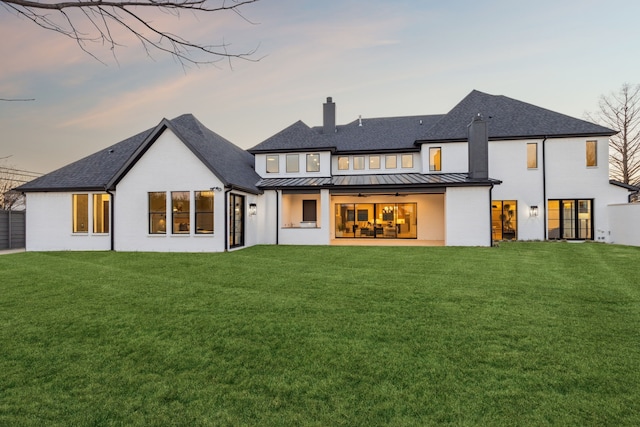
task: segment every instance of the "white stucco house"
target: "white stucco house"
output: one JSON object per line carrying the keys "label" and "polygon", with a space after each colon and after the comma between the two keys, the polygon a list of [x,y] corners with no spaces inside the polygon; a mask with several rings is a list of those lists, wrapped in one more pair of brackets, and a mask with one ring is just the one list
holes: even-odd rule
{"label": "white stucco house", "polygon": [[512,99],[473,91],[444,115],[358,119],[343,125],[336,125],[336,104],[329,97],[323,107],[323,125],[310,128],[300,120],[246,152],[205,127],[190,114],[162,121],[157,126],[17,188],[27,197],[27,250],[91,250],[217,252],[259,244],[471,245],[488,247],[495,240],[540,240],[551,239],[613,241],[608,206],[627,202],[633,188],[609,180],[608,141],[614,130]]}

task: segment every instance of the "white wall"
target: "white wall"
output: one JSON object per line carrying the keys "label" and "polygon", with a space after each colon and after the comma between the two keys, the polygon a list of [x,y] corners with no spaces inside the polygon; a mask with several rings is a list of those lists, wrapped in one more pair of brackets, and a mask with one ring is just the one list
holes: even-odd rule
{"label": "white wall", "polygon": [[[277,228],[279,234],[278,239],[278,244],[293,245],[328,245],[330,242],[330,220],[329,216],[331,211],[329,191],[325,189],[319,193],[307,194],[291,194],[283,195],[279,212],[280,216]],[[299,223],[302,218],[302,199],[316,199],[318,212],[316,228],[300,228]],[[293,227],[286,224],[293,224]]]}
{"label": "white wall", "polygon": [[[115,249],[119,251],[198,252],[204,251],[208,252],[225,251],[225,207],[227,203],[224,191],[214,191],[214,233],[197,235],[194,229],[194,191],[204,191],[214,187],[223,187],[222,183],[168,128],[163,133],[121,181],[117,186],[115,201]],[[167,192],[167,218],[171,215],[170,191],[190,191],[191,223],[189,234],[171,235],[171,227],[167,225],[167,234],[149,234],[148,201],[148,192]],[[254,238],[248,239],[249,235],[257,233],[248,229],[245,235],[246,242],[254,242]]]}
{"label": "white wall", "polygon": [[49,193],[26,193],[27,202],[26,219],[26,251],[76,250],[110,250],[110,234],[94,234],[92,221],[93,215],[93,193],[78,192],[74,194],[88,194],[89,202],[89,225],[87,233],[73,233],[72,204],[72,196],[74,192],[53,192]]}
{"label": "white wall", "polygon": [[640,246],[640,203],[622,204],[610,205],[608,208],[611,227],[610,228],[611,233],[610,238],[610,242],[618,244],[627,245]]}
{"label": "white wall", "polygon": [[[421,172],[425,174],[450,173],[466,173],[468,170],[468,148],[466,142],[447,142],[443,143],[439,143],[421,144]],[[441,171],[429,171],[429,147],[441,147]]]}
{"label": "white wall", "polygon": [[490,209],[489,187],[448,187],[445,196],[446,233],[445,246],[488,246],[492,245],[491,234]]}

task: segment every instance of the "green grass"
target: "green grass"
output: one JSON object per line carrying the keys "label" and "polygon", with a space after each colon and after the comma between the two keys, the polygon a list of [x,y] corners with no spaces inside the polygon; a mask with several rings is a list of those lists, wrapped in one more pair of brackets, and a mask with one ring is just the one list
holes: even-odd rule
{"label": "green grass", "polygon": [[255,247],[224,254],[76,253],[26,253],[0,256],[0,426],[33,426],[208,425],[251,426],[495,425],[524,426],[564,425],[599,426],[640,425],[640,248],[595,244],[541,243],[504,243],[498,248]]}

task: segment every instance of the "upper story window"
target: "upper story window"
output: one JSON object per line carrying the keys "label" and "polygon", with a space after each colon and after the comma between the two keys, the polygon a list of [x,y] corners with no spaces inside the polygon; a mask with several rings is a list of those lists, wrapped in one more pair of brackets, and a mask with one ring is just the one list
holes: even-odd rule
{"label": "upper story window", "polygon": [[347,156],[342,156],[338,157],[338,169],[341,170],[348,170],[349,168],[349,157]]}
{"label": "upper story window", "polygon": [[397,167],[397,156],[395,155],[385,155],[385,168],[388,169],[396,169]]}
{"label": "upper story window", "polygon": [[269,173],[278,173],[279,171],[279,156],[277,155],[267,155],[266,158],[266,172]]}
{"label": "upper story window", "polygon": [[530,169],[536,169],[538,166],[537,147],[538,143],[527,143],[527,168]]}
{"label": "upper story window", "polygon": [[369,169],[380,169],[380,156],[378,155],[373,155],[369,156]]}
{"label": "upper story window", "polygon": [[88,233],[88,224],[89,220],[88,215],[88,194],[73,194],[72,198],[73,204],[73,233]]}
{"label": "upper story window", "polygon": [[353,160],[354,162],[354,170],[364,170],[365,160],[364,156],[354,156]]}
{"label": "upper story window", "polygon": [[148,192],[149,214],[149,234],[166,234],[166,192]]}
{"label": "upper story window", "polygon": [[597,166],[597,141],[587,141],[586,144],[586,166],[589,167],[593,167]]}
{"label": "upper story window", "polygon": [[413,168],[413,155],[411,154],[402,154],[401,157],[401,162],[402,168]]}
{"label": "upper story window", "polygon": [[320,170],[320,155],[316,153],[317,154],[307,154],[306,159],[306,168],[307,172],[319,172]]}
{"label": "upper story window", "polygon": [[93,194],[93,233],[109,233],[109,220],[110,216],[109,205],[109,200],[110,198],[108,194]]}
{"label": "upper story window", "polygon": [[171,192],[172,204],[172,221],[173,225],[172,232],[174,234],[188,234],[190,227],[190,199],[188,191],[179,191],[177,192]]}
{"label": "upper story window", "polygon": [[297,154],[287,154],[286,157],[286,172],[290,173],[294,172],[299,172],[299,155]]}
{"label": "upper story window", "polygon": [[441,147],[430,147],[429,150],[429,171],[441,171]]}

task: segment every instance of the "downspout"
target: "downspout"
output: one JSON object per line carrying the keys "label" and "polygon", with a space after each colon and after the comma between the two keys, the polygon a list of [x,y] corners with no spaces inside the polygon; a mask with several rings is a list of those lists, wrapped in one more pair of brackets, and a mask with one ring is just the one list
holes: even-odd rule
{"label": "downspout", "polygon": [[280,190],[276,190],[276,228],[275,226],[276,234],[276,245],[279,245],[279,220],[280,194]]}
{"label": "downspout", "polygon": [[225,233],[224,237],[225,241],[224,248],[224,252],[227,252],[229,248],[229,213],[228,208],[229,204],[228,195],[232,190],[232,186],[230,186],[225,190],[224,197],[224,212],[225,218],[224,222],[225,226]]}
{"label": "downspout", "polygon": [[110,195],[111,202],[110,205],[110,251],[114,251],[114,244],[115,240],[114,231],[115,220],[114,216],[115,208],[114,209],[115,201],[115,194],[114,194],[107,189],[105,187],[105,192]]}
{"label": "downspout", "polygon": [[494,184],[491,184],[489,192],[489,237],[490,243],[489,247],[493,247],[493,237],[492,210],[492,191],[494,187]]}
{"label": "downspout", "polygon": [[547,204],[546,173],[546,143],[547,137],[545,136],[542,142],[542,171],[543,201],[543,222],[544,240],[546,241],[548,237],[547,224]]}
{"label": "downspout", "polygon": [[8,214],[8,249],[12,249],[13,247],[12,242],[13,244],[12,231],[12,219],[11,215],[12,211],[9,207]]}

